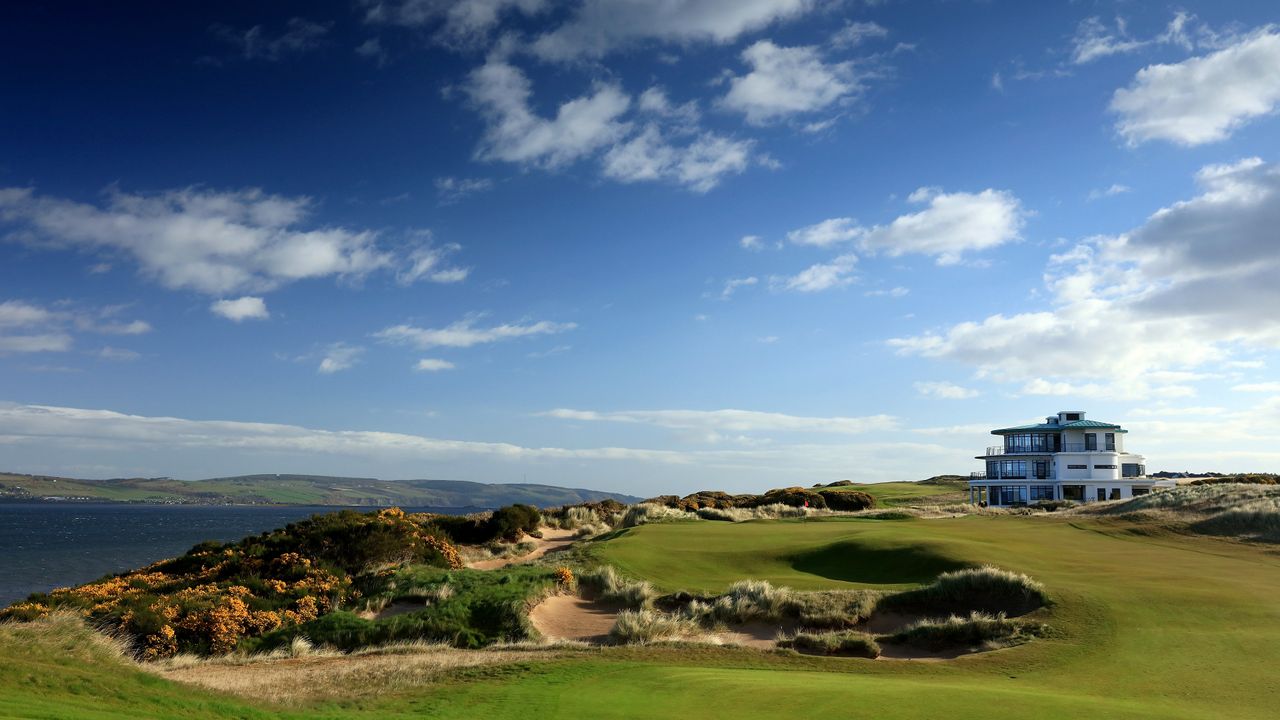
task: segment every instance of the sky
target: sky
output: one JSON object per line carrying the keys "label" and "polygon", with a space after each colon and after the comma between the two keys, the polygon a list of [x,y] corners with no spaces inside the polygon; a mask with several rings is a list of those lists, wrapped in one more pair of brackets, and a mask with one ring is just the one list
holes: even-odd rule
{"label": "sky", "polygon": [[1277,471],[1280,460],[1280,11],[1272,2],[866,0],[351,0],[259,3],[6,3],[0,20],[0,470],[88,477],[202,477],[271,472],[560,484],[648,495],[709,489],[745,491],[846,479],[874,482],[974,471],[992,430],[1071,409],[1123,425],[1150,470]]}

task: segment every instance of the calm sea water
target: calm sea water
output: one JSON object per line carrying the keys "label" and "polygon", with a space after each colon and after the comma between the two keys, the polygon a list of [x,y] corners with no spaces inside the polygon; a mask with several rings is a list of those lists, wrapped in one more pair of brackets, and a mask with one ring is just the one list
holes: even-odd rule
{"label": "calm sea water", "polygon": [[[203,540],[231,541],[279,527],[317,513],[332,512],[342,508],[328,507],[179,506],[157,505],[0,503],[0,608],[33,593],[87,582],[108,574],[121,572],[181,554]],[[403,508],[407,511],[454,513],[473,512],[481,508]]]}

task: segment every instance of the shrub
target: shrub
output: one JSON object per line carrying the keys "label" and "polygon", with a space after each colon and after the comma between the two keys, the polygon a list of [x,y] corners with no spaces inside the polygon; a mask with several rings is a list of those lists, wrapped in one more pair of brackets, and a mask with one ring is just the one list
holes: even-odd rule
{"label": "shrub", "polygon": [[1018,615],[1046,605],[1049,601],[1042,585],[1023,574],[1002,570],[992,565],[943,573],[929,586],[883,597],[879,602],[880,607],[913,611],[928,614],[982,612]]}
{"label": "shrub", "polygon": [[522,503],[501,508],[493,513],[487,522],[493,537],[498,537],[510,540],[516,540],[524,533],[534,533],[541,522],[541,515],[537,508]]}
{"label": "shrub", "polygon": [[647,581],[633,581],[625,579],[611,566],[603,566],[579,574],[579,584],[595,591],[598,599],[607,602],[614,602],[630,608],[650,608],[657,597],[657,593]]}
{"label": "shrub", "polygon": [[677,520],[687,520],[696,519],[697,515],[661,505],[646,503],[640,503],[627,509],[621,523],[622,527],[634,527],[648,523]]}
{"label": "shrub", "polygon": [[843,511],[860,511],[875,507],[875,501],[873,497],[865,492],[856,491],[827,490],[818,492],[825,501],[827,507],[834,510]]}
{"label": "shrub", "polygon": [[881,649],[875,639],[862,633],[852,632],[835,632],[819,633],[801,632],[790,638],[785,638],[778,643],[780,647],[789,647],[802,652],[817,654],[869,658],[873,659],[879,657]]}
{"label": "shrub", "polygon": [[1009,620],[1002,612],[994,615],[972,611],[967,617],[952,615],[944,619],[926,619],[915,622],[883,640],[933,651],[961,648],[971,649],[1003,647],[1027,641],[1031,638],[1044,635],[1047,629],[1044,625]]}
{"label": "shrub", "polygon": [[609,634],[611,641],[621,644],[643,644],[692,638],[702,634],[703,630],[696,620],[647,609],[639,610],[622,610]]}
{"label": "shrub", "polygon": [[827,507],[826,500],[823,495],[806,488],[795,487],[770,490],[763,495],[753,497],[741,506],[750,507],[758,507],[766,505],[781,504],[796,507],[805,507],[823,509]]}

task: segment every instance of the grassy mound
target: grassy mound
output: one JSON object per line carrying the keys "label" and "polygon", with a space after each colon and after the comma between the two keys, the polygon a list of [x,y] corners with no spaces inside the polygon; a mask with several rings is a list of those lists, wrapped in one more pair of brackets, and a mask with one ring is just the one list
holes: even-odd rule
{"label": "grassy mound", "polygon": [[967,616],[952,615],[944,619],[926,619],[915,622],[882,640],[935,652],[956,649],[970,650],[993,649],[1022,643],[1034,637],[1043,636],[1047,630],[1044,625],[1008,619],[1003,613],[992,615],[973,611]]}
{"label": "grassy mound", "polygon": [[881,653],[881,648],[875,639],[865,634],[856,632],[836,632],[818,633],[804,632],[779,641],[778,646],[794,649],[801,652],[824,655],[870,658],[877,658]]}
{"label": "grassy mound", "polygon": [[1110,515],[1124,515],[1159,519],[1200,533],[1241,538],[1265,542],[1280,542],[1280,485],[1261,483],[1215,483],[1180,487],[1097,508],[1081,508],[1082,512],[1098,512]]}
{"label": "grassy mound", "polygon": [[1049,599],[1042,585],[1025,575],[1004,570],[991,566],[942,573],[934,582],[924,587],[887,596],[879,601],[880,608],[925,614],[982,612],[1020,615],[1049,604]]}

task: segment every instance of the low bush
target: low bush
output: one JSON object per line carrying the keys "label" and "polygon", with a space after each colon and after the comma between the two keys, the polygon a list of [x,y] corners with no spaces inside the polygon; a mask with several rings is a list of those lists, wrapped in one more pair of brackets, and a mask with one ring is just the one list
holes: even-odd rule
{"label": "low bush", "polygon": [[864,492],[844,490],[823,490],[819,492],[829,509],[840,511],[861,511],[876,507],[874,497]]}
{"label": "low bush", "polygon": [[697,519],[697,515],[663,505],[648,503],[641,503],[627,508],[620,525],[625,528],[635,527],[640,525],[657,522],[681,520],[692,520]]}
{"label": "low bush", "polygon": [[623,577],[611,566],[606,565],[579,573],[578,584],[593,591],[599,600],[621,604],[625,607],[642,609],[651,607],[658,595],[649,582],[629,580]]}
{"label": "low bush", "polygon": [[541,515],[538,509],[532,506],[523,504],[515,504],[495,510],[488,521],[488,526],[494,537],[510,540],[518,540],[522,534],[536,532],[541,522]]}
{"label": "low bush", "polygon": [[754,496],[738,506],[743,507],[756,507],[779,504],[795,507],[803,507],[819,509],[827,509],[827,502],[823,494],[801,487],[785,488],[770,490],[763,495]]}
{"label": "low bush", "polygon": [[856,632],[833,632],[821,633],[801,632],[792,637],[779,640],[779,647],[788,647],[804,653],[840,656],[869,658],[873,659],[879,657],[881,649],[875,639],[865,634]]}
{"label": "low bush", "polygon": [[1022,643],[1032,638],[1044,635],[1047,628],[1040,624],[1023,622],[1006,618],[1003,613],[991,614],[973,612],[966,616],[953,615],[943,619],[926,619],[912,623],[895,634],[881,638],[882,641],[901,644],[936,652],[951,649],[991,649]]}
{"label": "low bush", "polygon": [[956,613],[980,612],[1019,615],[1048,604],[1049,600],[1041,584],[1022,574],[1002,570],[991,565],[943,573],[929,586],[881,597],[878,605],[883,608],[938,615]]}

